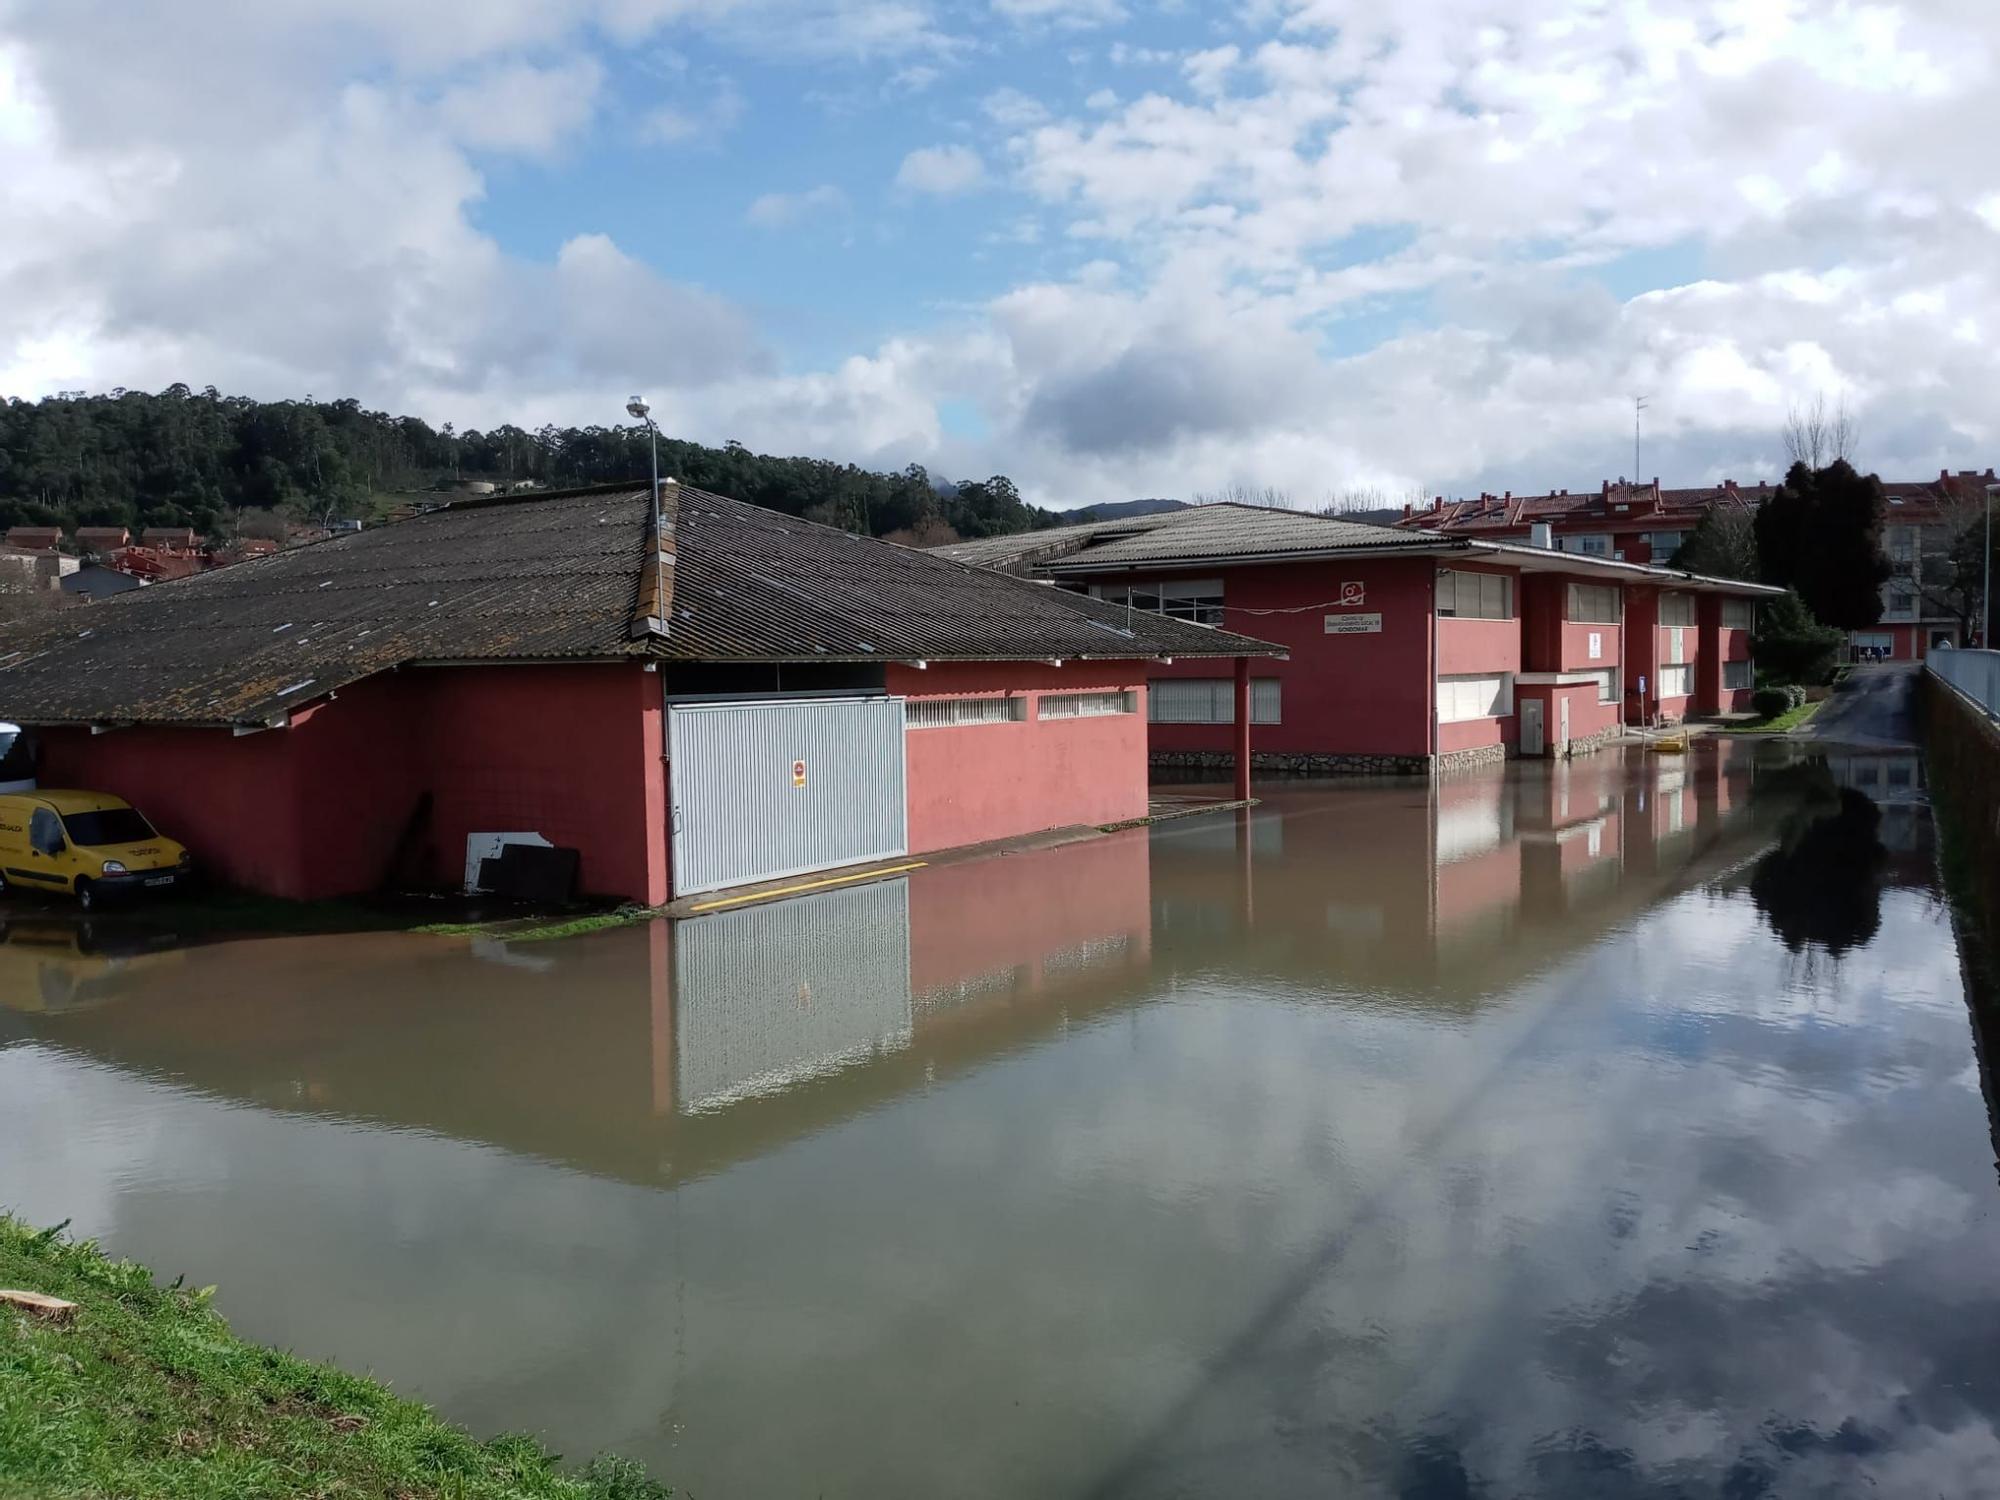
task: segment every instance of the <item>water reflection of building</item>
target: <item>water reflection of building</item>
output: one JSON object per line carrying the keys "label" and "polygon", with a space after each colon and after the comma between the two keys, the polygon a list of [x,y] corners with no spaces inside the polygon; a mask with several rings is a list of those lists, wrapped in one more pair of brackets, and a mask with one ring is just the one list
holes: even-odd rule
{"label": "water reflection of building", "polygon": [[1442,780],[1433,789],[1401,782],[1345,788],[1334,801],[1319,793],[1282,791],[1234,825],[1210,818],[1183,834],[1163,828],[1155,840],[1156,941],[1179,960],[1200,950],[1203,931],[1250,937],[1244,951],[1300,978],[1404,992],[1483,994],[1603,934],[1610,926],[1677,890],[1722,873],[1757,852],[1761,836],[1748,817],[1752,746],[1704,744],[1687,756],[1608,753],[1567,763],[1521,763]]}
{"label": "water reflection of building", "polygon": [[883,1105],[931,1080],[1038,1041],[1082,1014],[1143,996],[1151,951],[1148,852],[1143,830],[1090,842],[921,871],[913,878],[509,951],[393,934],[245,942],[191,948],[143,966],[91,966],[94,1006],[62,1015],[18,1014],[0,1034],[18,1034],[256,1105],[423,1128],[642,1182],[700,1174]]}

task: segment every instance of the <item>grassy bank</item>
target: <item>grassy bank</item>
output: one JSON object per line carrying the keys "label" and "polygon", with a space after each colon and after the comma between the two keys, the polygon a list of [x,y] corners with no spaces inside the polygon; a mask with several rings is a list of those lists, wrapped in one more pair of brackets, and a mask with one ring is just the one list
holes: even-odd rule
{"label": "grassy bank", "polygon": [[670,1493],[629,1462],[602,1458],[572,1474],[557,1473],[552,1456],[528,1438],[504,1437],[483,1443],[375,1382],[242,1342],[209,1306],[207,1293],[157,1285],[147,1270],[0,1215],[0,1287],[31,1290],[78,1304],[73,1318],[62,1324],[0,1304],[0,1497],[170,1496],[193,1500],[242,1500],[274,1496],[379,1497],[383,1500],[495,1497],[560,1500],[658,1500]]}
{"label": "grassy bank", "polygon": [[1732,734],[1783,734],[1799,727],[1811,720],[1824,706],[1824,701],[1805,703],[1773,717],[1720,727],[1713,732]]}

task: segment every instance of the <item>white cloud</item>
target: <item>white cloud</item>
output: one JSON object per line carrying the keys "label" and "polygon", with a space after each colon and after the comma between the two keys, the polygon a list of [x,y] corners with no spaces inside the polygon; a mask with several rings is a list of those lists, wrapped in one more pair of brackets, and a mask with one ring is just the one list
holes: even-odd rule
{"label": "white cloud", "polygon": [[604,70],[593,58],[578,58],[558,67],[538,67],[518,62],[495,67],[445,90],[437,104],[438,119],[452,138],[471,148],[543,156],[580,131],[595,114]]}
{"label": "white cloud", "polygon": [[1127,12],[1119,0],[992,0],[992,8],[996,13],[1018,23],[1037,23],[1065,29],[1080,29],[1111,24],[1126,19]]}
{"label": "white cloud", "polygon": [[978,153],[967,147],[955,144],[915,149],[906,155],[896,175],[896,185],[913,191],[942,196],[961,194],[979,186],[985,178],[985,166]]}
{"label": "white cloud", "polygon": [[1006,86],[987,94],[980,102],[981,111],[995,124],[1010,129],[1018,129],[1042,123],[1049,118],[1049,111],[1043,103],[1017,88]]}
{"label": "white cloud", "polygon": [[774,192],[761,195],[752,202],[746,213],[746,221],[760,228],[773,229],[790,227],[815,217],[846,214],[850,206],[847,195],[834,184],[822,184],[792,195]]}
{"label": "white cloud", "polygon": [[641,127],[644,138],[659,145],[712,144],[737,126],[746,112],[747,104],[734,82],[725,78],[695,82],[675,101],[656,106],[645,114]]}
{"label": "white cloud", "polygon": [[[682,432],[954,472],[1011,471],[1035,499],[1067,503],[1269,482],[1308,497],[1360,484],[1591,484],[1630,465],[1630,391],[1652,394],[1647,467],[1687,482],[1773,466],[1784,405],[1819,388],[1846,393],[1861,415],[1866,463],[1902,474],[1993,462],[2000,424],[1981,395],[2000,380],[2000,185],[1983,122],[2000,59],[2000,12],[1967,0],[1884,0],[1867,7],[1806,8],[1701,0],[1664,10],[1559,0],[1420,0],[1379,8],[1269,0],[1208,50],[1161,47],[1139,30],[1078,60],[1046,55],[1050,28],[1109,8],[1022,0],[967,38],[978,8],[823,0],[308,0],[278,9],[204,3],[136,13],[100,0],[9,11],[0,6],[0,390],[203,382],[270,395],[336,391],[457,421],[590,419],[632,378],[660,390]],[[904,308],[801,372],[779,375],[744,314],[575,221],[556,260],[513,257],[478,227],[485,152],[561,158],[634,127],[656,139],[712,141],[742,114],[742,95],[679,68],[650,99],[613,98],[607,49],[658,50],[691,30],[755,66],[806,59],[858,116],[988,49],[1039,39],[1043,73],[1009,57],[1010,85],[955,101],[931,87],[941,143],[908,153],[894,173],[905,193],[947,197],[987,265],[1018,268],[984,303]],[[747,226],[770,229],[849,214],[832,181],[751,202]],[[985,437],[953,437],[935,419],[942,400],[976,406]],[[1073,103],[1111,64],[1123,87]],[[652,161],[668,194],[681,157],[661,151]]]}

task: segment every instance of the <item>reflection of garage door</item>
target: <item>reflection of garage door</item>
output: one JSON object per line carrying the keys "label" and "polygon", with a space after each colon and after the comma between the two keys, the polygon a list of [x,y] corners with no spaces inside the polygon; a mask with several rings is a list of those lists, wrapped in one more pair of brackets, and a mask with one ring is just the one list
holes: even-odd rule
{"label": "reflection of garage door", "polygon": [[1893,651],[1895,638],[1891,632],[1855,632],[1852,636],[1852,644],[1858,649],[1878,649],[1886,654]]}
{"label": "reflection of garage door", "polygon": [[674,934],[676,1084],[677,1106],[683,1113],[715,1108],[754,1095],[771,1093],[908,1046],[912,1028],[909,970],[909,909],[907,881],[897,879],[832,890],[700,917],[678,924]]}
{"label": "reflection of garage door", "polygon": [[669,705],[669,776],[674,894],[680,896],[900,855],[907,850],[903,701],[877,697]]}

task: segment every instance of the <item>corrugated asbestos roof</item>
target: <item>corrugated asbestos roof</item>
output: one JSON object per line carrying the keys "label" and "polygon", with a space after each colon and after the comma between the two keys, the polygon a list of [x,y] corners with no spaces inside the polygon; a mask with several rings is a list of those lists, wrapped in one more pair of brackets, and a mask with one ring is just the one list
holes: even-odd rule
{"label": "corrugated asbestos roof", "polygon": [[646,489],[638,487],[457,504],[396,525],[353,533],[26,622],[12,622],[0,642],[0,717],[31,723],[267,724],[345,684],[411,662],[645,658],[697,661],[992,660],[1277,654],[1279,648],[1173,619],[1142,614],[1130,630],[1123,609],[682,487],[672,524],[671,615],[664,639],[634,628],[643,568],[655,556]]}
{"label": "corrugated asbestos roof", "polygon": [[1188,657],[1277,653],[1277,648],[1168,617],[1140,613],[1129,625],[1125,609],[945,558],[933,552],[888,545],[684,487],[680,492],[673,618],[659,653],[673,659],[750,661]]}
{"label": "corrugated asbestos roof", "polygon": [[1123,520],[1099,522],[958,544],[940,550],[949,557],[985,566],[1062,572],[1073,568],[1210,561],[1300,553],[1408,549],[1437,544],[1438,538],[1423,533],[1279,508],[1221,503]]}

